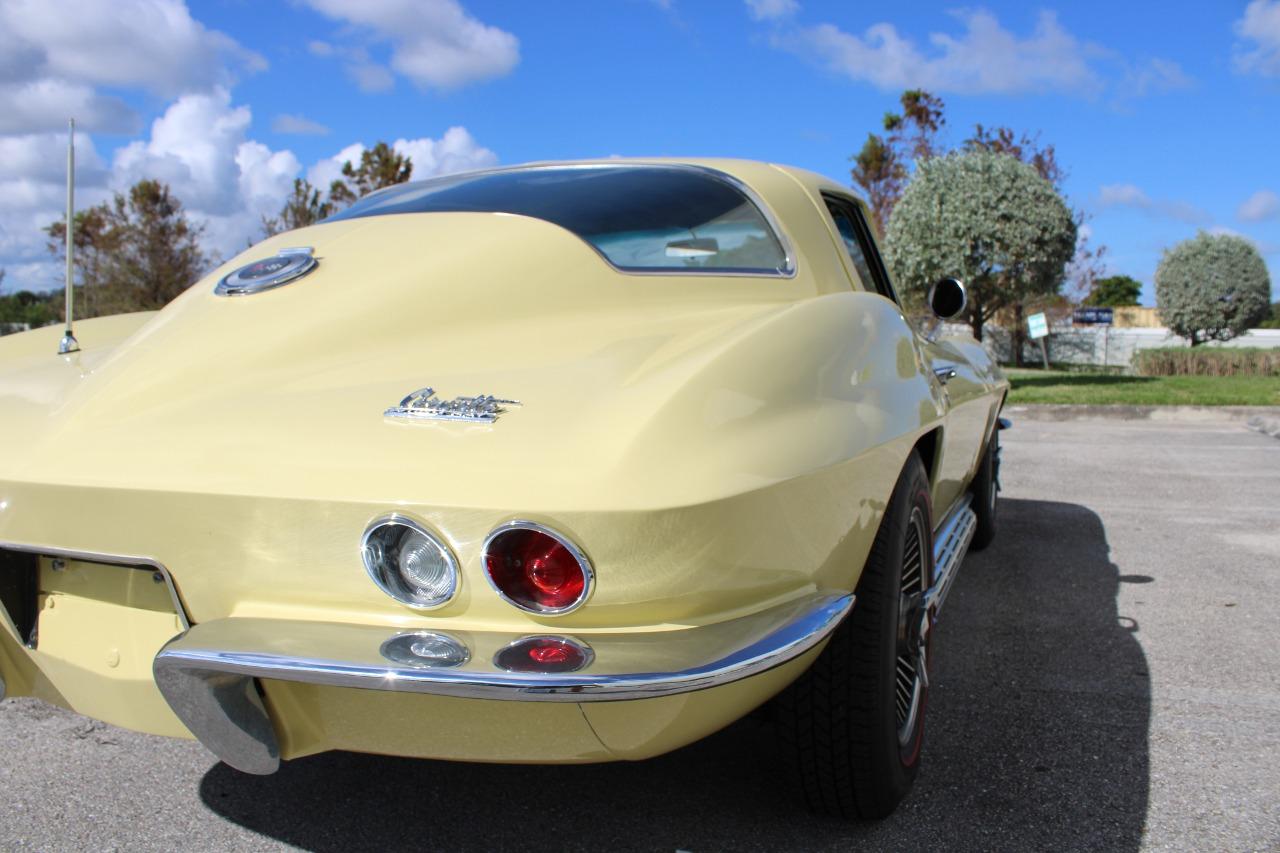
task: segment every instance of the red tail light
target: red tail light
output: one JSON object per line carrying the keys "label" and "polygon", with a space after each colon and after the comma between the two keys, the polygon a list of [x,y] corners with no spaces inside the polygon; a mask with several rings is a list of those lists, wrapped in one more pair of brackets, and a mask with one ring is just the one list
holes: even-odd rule
{"label": "red tail light", "polygon": [[594,661],[594,654],[588,645],[567,637],[551,636],[536,636],[524,638],[509,645],[496,654],[494,661],[498,667],[511,672],[532,673],[566,673],[585,669]]}
{"label": "red tail light", "polygon": [[572,543],[557,532],[531,522],[512,522],[494,531],[487,539],[484,550],[484,563],[490,582],[501,595],[517,607],[537,614],[556,614],[568,612],[580,606],[590,593],[592,570],[586,556]]}

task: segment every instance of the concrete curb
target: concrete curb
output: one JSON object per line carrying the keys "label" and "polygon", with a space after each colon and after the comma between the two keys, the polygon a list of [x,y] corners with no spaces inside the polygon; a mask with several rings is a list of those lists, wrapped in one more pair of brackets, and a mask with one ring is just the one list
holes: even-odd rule
{"label": "concrete curb", "polygon": [[1160,406],[1114,405],[1038,404],[1007,405],[1003,411],[1015,421],[1019,418],[1040,421],[1095,420],[1142,420],[1195,423],[1224,422],[1238,423],[1269,435],[1280,437],[1280,407],[1256,406]]}

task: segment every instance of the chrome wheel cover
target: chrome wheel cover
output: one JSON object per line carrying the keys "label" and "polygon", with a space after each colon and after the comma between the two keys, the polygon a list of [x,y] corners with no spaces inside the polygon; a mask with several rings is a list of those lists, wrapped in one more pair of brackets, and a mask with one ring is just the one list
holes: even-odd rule
{"label": "chrome wheel cover", "polygon": [[915,739],[928,686],[927,657],[931,619],[926,606],[926,593],[928,588],[927,565],[928,526],[923,511],[918,507],[913,507],[907,526],[904,544],[900,587],[894,683],[895,717],[900,748],[909,748]]}

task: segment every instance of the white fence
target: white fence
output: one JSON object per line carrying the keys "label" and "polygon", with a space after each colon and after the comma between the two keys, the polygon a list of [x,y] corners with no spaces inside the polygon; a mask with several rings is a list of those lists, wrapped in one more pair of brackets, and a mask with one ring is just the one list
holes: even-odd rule
{"label": "white fence", "polygon": [[[1171,333],[1167,328],[1118,328],[1103,326],[1067,326],[1052,326],[1046,342],[1050,364],[1056,364],[1127,368],[1131,366],[1135,352],[1141,349],[1188,346],[1188,341]],[[1204,345],[1212,347],[1241,347],[1280,348],[1280,330],[1256,329],[1224,343],[1215,342]],[[999,327],[985,326],[983,345],[999,361],[1006,364],[1013,362],[1011,335],[1009,331]],[[1024,363],[1040,364],[1041,355],[1038,343],[1027,339],[1023,351]],[[947,328],[962,334],[968,331],[967,325]]]}

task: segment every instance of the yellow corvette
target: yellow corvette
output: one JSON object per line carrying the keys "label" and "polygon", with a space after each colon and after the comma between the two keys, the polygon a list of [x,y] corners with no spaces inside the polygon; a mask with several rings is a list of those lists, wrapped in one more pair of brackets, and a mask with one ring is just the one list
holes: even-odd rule
{"label": "yellow corvette", "polygon": [[[249,773],[272,773],[281,761],[333,749],[470,761],[592,762],[653,757],[712,733],[770,700],[801,794],[818,810],[867,817],[888,814],[908,790],[921,760],[931,630],[968,546],[983,546],[995,532],[999,414],[1008,384],[976,341],[918,335],[904,317],[860,202],[837,184],[804,171],[751,161],[539,163],[389,187],[315,226],[278,235],[242,253],[159,312],[98,319],[79,325],[80,352],[58,356],[57,329],[0,338],[0,695],[31,695],[126,728],[199,740],[224,762]],[[963,285],[944,279],[929,298],[942,318],[964,310]]]}

